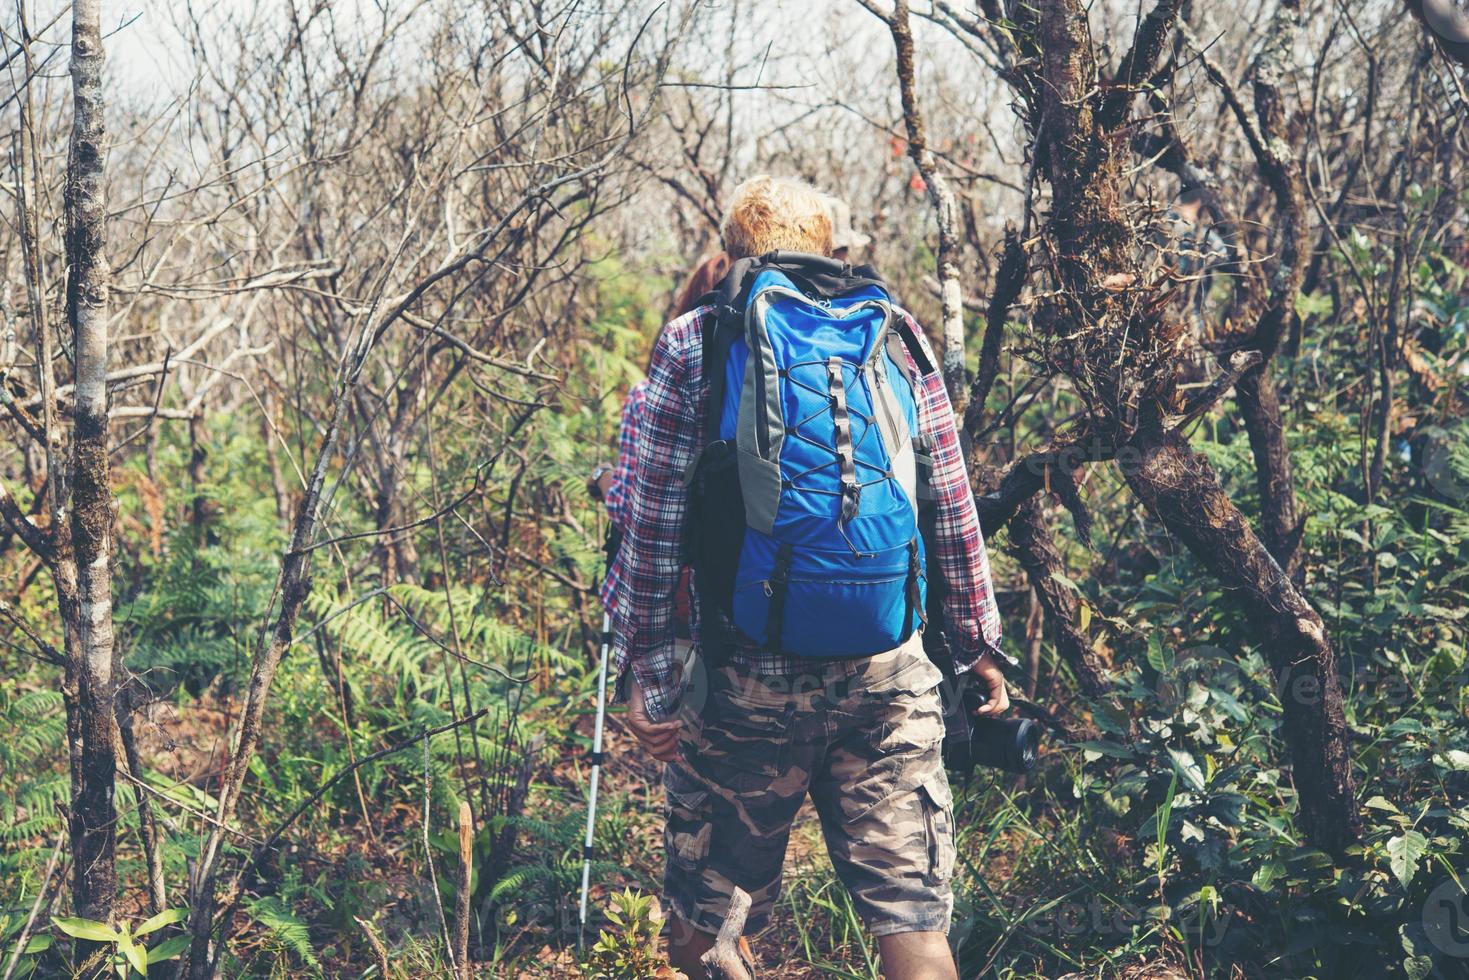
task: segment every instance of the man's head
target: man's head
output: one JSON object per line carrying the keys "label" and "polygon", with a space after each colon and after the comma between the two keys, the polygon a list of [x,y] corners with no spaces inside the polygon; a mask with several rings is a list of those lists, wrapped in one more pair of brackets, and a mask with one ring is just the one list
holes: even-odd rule
{"label": "man's head", "polygon": [[725,249],[734,259],[761,255],[776,249],[830,255],[832,246],[832,222],[825,196],[805,182],[793,179],[760,175],[747,180],[736,187],[732,201],[720,227]]}

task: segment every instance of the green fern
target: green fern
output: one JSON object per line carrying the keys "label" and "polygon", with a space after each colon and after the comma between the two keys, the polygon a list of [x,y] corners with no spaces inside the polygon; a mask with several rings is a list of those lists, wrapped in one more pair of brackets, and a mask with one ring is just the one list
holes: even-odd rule
{"label": "green fern", "polygon": [[282,900],[274,896],[266,896],[252,900],[246,904],[247,913],[257,922],[268,929],[273,937],[290,950],[303,962],[314,968],[320,968],[312,946],[308,926]]}
{"label": "green fern", "polygon": [[[59,768],[47,768],[41,760],[57,760],[64,757],[65,720],[61,693],[50,690],[17,690],[0,687],[0,772],[13,774],[14,778],[0,781],[0,842],[15,844],[54,834],[62,825],[57,805],[68,801],[69,777]],[[0,872],[14,871],[7,860],[0,860]]]}

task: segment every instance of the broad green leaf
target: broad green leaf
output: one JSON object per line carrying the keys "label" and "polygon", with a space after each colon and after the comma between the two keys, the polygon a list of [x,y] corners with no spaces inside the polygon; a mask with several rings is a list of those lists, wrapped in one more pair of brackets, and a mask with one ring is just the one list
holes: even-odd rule
{"label": "broad green leaf", "polygon": [[1170,659],[1165,651],[1162,632],[1156,630],[1148,637],[1147,654],[1147,660],[1154,670],[1160,673],[1166,672],[1171,665]]}
{"label": "broad green leaf", "polygon": [[168,925],[184,921],[187,917],[189,911],[184,908],[171,908],[159,913],[151,917],[141,924],[135,932],[135,936],[141,937]]}
{"label": "broad green leaf", "polygon": [[1469,752],[1458,749],[1451,749],[1434,755],[1433,760],[1435,764],[1441,768],[1458,771],[1469,770]]}
{"label": "broad green leaf", "polygon": [[1104,756],[1122,759],[1132,759],[1135,753],[1125,746],[1115,742],[1104,740],[1088,740],[1074,743],[1076,747],[1082,749],[1088,756],[1088,762]]}
{"label": "broad green leaf", "polygon": [[1286,868],[1279,862],[1272,859],[1266,861],[1257,869],[1252,877],[1252,882],[1263,891],[1269,891],[1273,883],[1286,873]]}
{"label": "broad green leaf", "polygon": [[119,943],[119,948],[132,966],[141,974],[146,976],[148,964],[146,951],[142,945],[131,941],[124,940]]}
{"label": "broad green leaf", "polygon": [[1404,973],[1408,980],[1427,980],[1433,973],[1433,959],[1425,954],[1404,959],[1403,964]]}
{"label": "broad green leaf", "polygon": [[1076,582],[1060,572],[1052,572],[1052,577],[1057,581],[1074,593],[1080,595],[1081,591]]}
{"label": "broad green leaf", "polygon": [[1411,830],[1389,840],[1386,846],[1390,868],[1404,888],[1408,887],[1416,872],[1419,860],[1427,850],[1428,841],[1420,832]]}
{"label": "broad green leaf", "polygon": [[179,935],[171,938],[150,949],[147,954],[148,963],[156,963],[176,958],[184,952],[189,947],[191,939],[190,935]]}
{"label": "broad green leaf", "polygon": [[83,918],[53,918],[53,922],[61,931],[75,938],[103,942],[117,942],[120,937],[118,930],[101,922]]}
{"label": "broad green leaf", "polygon": [[1205,783],[1203,771],[1191,753],[1181,749],[1169,748],[1168,752],[1172,761],[1175,772],[1182,778],[1186,786],[1195,791],[1203,790]]}

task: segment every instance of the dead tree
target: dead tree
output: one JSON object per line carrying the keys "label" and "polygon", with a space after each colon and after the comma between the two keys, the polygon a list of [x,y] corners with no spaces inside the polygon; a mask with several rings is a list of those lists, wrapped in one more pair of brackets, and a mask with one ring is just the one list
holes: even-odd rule
{"label": "dead tree", "polygon": [[[121,744],[113,711],[119,668],[112,624],[113,498],[110,482],[108,407],[109,332],[109,269],[105,253],[107,217],[102,37],[99,0],[76,0],[72,7],[71,75],[73,111],[64,195],[65,311],[73,373],[69,430],[58,408],[54,354],[45,318],[36,201],[40,176],[27,89],[22,110],[23,149],[29,157],[30,199],[22,197],[22,234],[41,414],[39,421],[10,399],[6,402],[11,418],[45,449],[50,523],[43,529],[21,510],[7,489],[0,484],[0,514],[12,532],[44,562],[53,576],[64,639],[62,684],[71,779],[69,814],[74,914],[110,923],[117,889],[115,775]],[[75,948],[79,963],[91,960],[99,945],[80,941]],[[33,72],[27,48],[25,65]]]}
{"label": "dead tree", "polygon": [[61,578],[75,580],[59,592],[67,625],[68,696],[75,699],[75,720],[68,719],[73,742],[73,830],[74,904],[80,916],[109,922],[116,888],[114,783],[116,765],[113,702],[116,680],[111,583],[113,500],[110,484],[107,387],[109,274],[105,253],[106,198],[102,42],[100,0],[76,0],[73,6],[72,62],[73,120],[65,200],[67,261],[66,314],[73,340],[75,378],[70,483],[70,534],[58,557]]}
{"label": "dead tree", "polygon": [[[72,793],[66,811],[72,858],[72,908],[76,916],[107,922],[120,890],[115,868],[118,829],[129,809],[135,809],[147,876],[148,905],[157,910],[166,898],[156,803],[131,788],[133,807],[118,808],[117,771],[121,769],[129,787],[142,769],[132,731],[132,713],[148,697],[124,670],[124,649],[113,626],[113,576],[118,554],[112,458],[161,418],[196,418],[203,405],[203,392],[184,409],[162,405],[163,386],[172,374],[171,353],[200,369],[218,370],[246,349],[218,362],[206,348],[225,328],[218,324],[161,349],[157,358],[129,356],[146,345],[128,334],[152,332],[108,327],[127,320],[133,302],[108,259],[109,240],[118,240],[119,214],[129,211],[106,200],[108,182],[119,179],[107,157],[101,16],[99,0],[77,0],[72,13],[70,126],[48,134],[40,123],[49,113],[31,47],[43,38],[25,23],[25,4],[18,8],[22,79],[14,101],[18,109],[14,228],[25,300],[16,316],[7,296],[3,306],[6,342],[0,344],[0,423],[22,454],[32,500],[23,506],[0,479],[0,549],[18,539],[50,573],[55,587],[60,652],[36,630],[7,613],[10,625],[32,640],[41,659],[60,668]],[[44,241],[41,211],[51,184],[62,185],[61,246]],[[45,141],[68,141],[64,178],[57,180],[46,167]],[[114,440],[110,424],[127,418],[144,420],[128,437]],[[62,283],[64,321],[50,315],[52,283]],[[119,404],[118,391],[147,392],[147,403]],[[8,338],[16,321],[26,322],[25,345],[10,345]],[[79,962],[90,961],[100,946],[78,942]]]}
{"label": "dead tree", "polygon": [[[1226,104],[1237,119],[1274,204],[1271,258],[1266,265],[1248,264],[1243,268],[1236,306],[1225,319],[1253,324],[1248,330],[1225,338],[1221,354],[1248,349],[1261,353],[1260,363],[1237,380],[1236,396],[1250,441],[1261,504],[1261,536],[1275,559],[1298,586],[1304,580],[1300,547],[1304,521],[1297,499],[1278,386],[1272,363],[1286,336],[1310,259],[1304,179],[1290,140],[1283,81],[1292,63],[1292,47],[1298,35],[1301,17],[1299,0],[1282,0],[1268,26],[1266,40],[1252,69],[1254,117],[1223,72],[1206,53],[1199,55],[1209,77],[1221,90]],[[1176,157],[1175,172],[1192,163],[1181,142],[1175,138],[1168,143]]]}
{"label": "dead tree", "polygon": [[[994,273],[977,373],[961,398],[950,393],[971,444],[969,463],[981,496],[979,503],[982,531],[988,537],[1008,527],[1011,545],[1038,600],[1045,625],[1060,658],[1072,669],[1087,696],[1100,697],[1111,688],[1106,668],[1079,625],[1077,599],[1063,583],[1064,561],[1039,501],[1030,499],[997,508],[987,504],[987,496],[996,490],[1002,474],[981,443],[987,430],[987,401],[998,377],[1007,320],[1026,283],[1030,263],[1024,239],[1031,223],[1027,212],[1022,229],[1008,228]],[[1013,74],[1016,51],[1008,36],[992,28],[999,19],[998,10],[985,10],[990,23],[970,18],[941,3],[929,15],[984,58],[997,64],[1003,74]],[[898,74],[910,139],[916,131],[921,149],[913,158],[925,157],[933,170],[932,154],[926,150],[925,128],[912,95],[913,47],[905,4],[896,6],[891,17],[864,3],[889,23],[898,46]],[[1071,507],[1079,531],[1085,532],[1089,519],[1081,507],[1069,470],[1058,469],[1055,490]],[[964,386],[964,341],[961,321],[958,337],[957,372],[945,380]],[[953,198],[944,184],[943,194],[931,196],[939,223],[942,255],[945,225],[942,198]],[[960,286],[956,277],[952,285],[956,295]],[[954,230],[951,220],[947,225],[951,238]],[[929,177],[920,163],[920,175]]]}
{"label": "dead tree", "polygon": [[[1052,204],[1041,234],[1049,287],[1032,311],[1032,325],[1047,365],[1069,379],[1087,410],[1060,446],[1013,463],[983,508],[989,520],[1006,519],[1036,490],[1069,479],[1073,469],[1088,461],[1115,460],[1125,480],[1149,511],[1233,592],[1277,673],[1284,711],[1283,735],[1292,757],[1302,825],[1312,843],[1338,855],[1361,834],[1362,823],[1355,799],[1335,655],[1323,622],[1221,487],[1215,472],[1179,432],[1175,375],[1188,335],[1170,314],[1168,281],[1149,272],[1135,210],[1126,199],[1124,173],[1131,161],[1125,133],[1135,95],[1148,80],[1180,6],[1179,0],[1161,0],[1141,23],[1132,46],[1111,83],[1105,85],[1095,58],[1086,10],[1079,0],[1011,9],[1021,69],[1012,78]],[[1242,372],[1259,363],[1249,356],[1237,362]],[[1190,403],[1183,417],[1207,407]]]}

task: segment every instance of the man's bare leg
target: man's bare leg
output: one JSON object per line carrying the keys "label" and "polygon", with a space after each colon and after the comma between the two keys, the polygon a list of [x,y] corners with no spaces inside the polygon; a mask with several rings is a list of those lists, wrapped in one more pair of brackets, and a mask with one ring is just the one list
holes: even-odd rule
{"label": "man's bare leg", "polygon": [[883,976],[888,980],[958,980],[957,969],[952,956],[945,933],[933,931],[900,933],[878,937]]}
{"label": "man's bare leg", "polygon": [[670,964],[694,980],[703,980],[705,974],[699,958],[715,945],[715,935],[695,928],[676,915],[670,915],[669,944],[668,948]]}
{"label": "man's bare leg", "polygon": [[[691,926],[675,915],[670,915],[669,956],[670,964],[694,980],[703,980],[706,974],[699,958],[715,945],[715,934],[705,932]],[[746,937],[741,937],[739,942],[742,952],[753,962],[753,954]]]}

